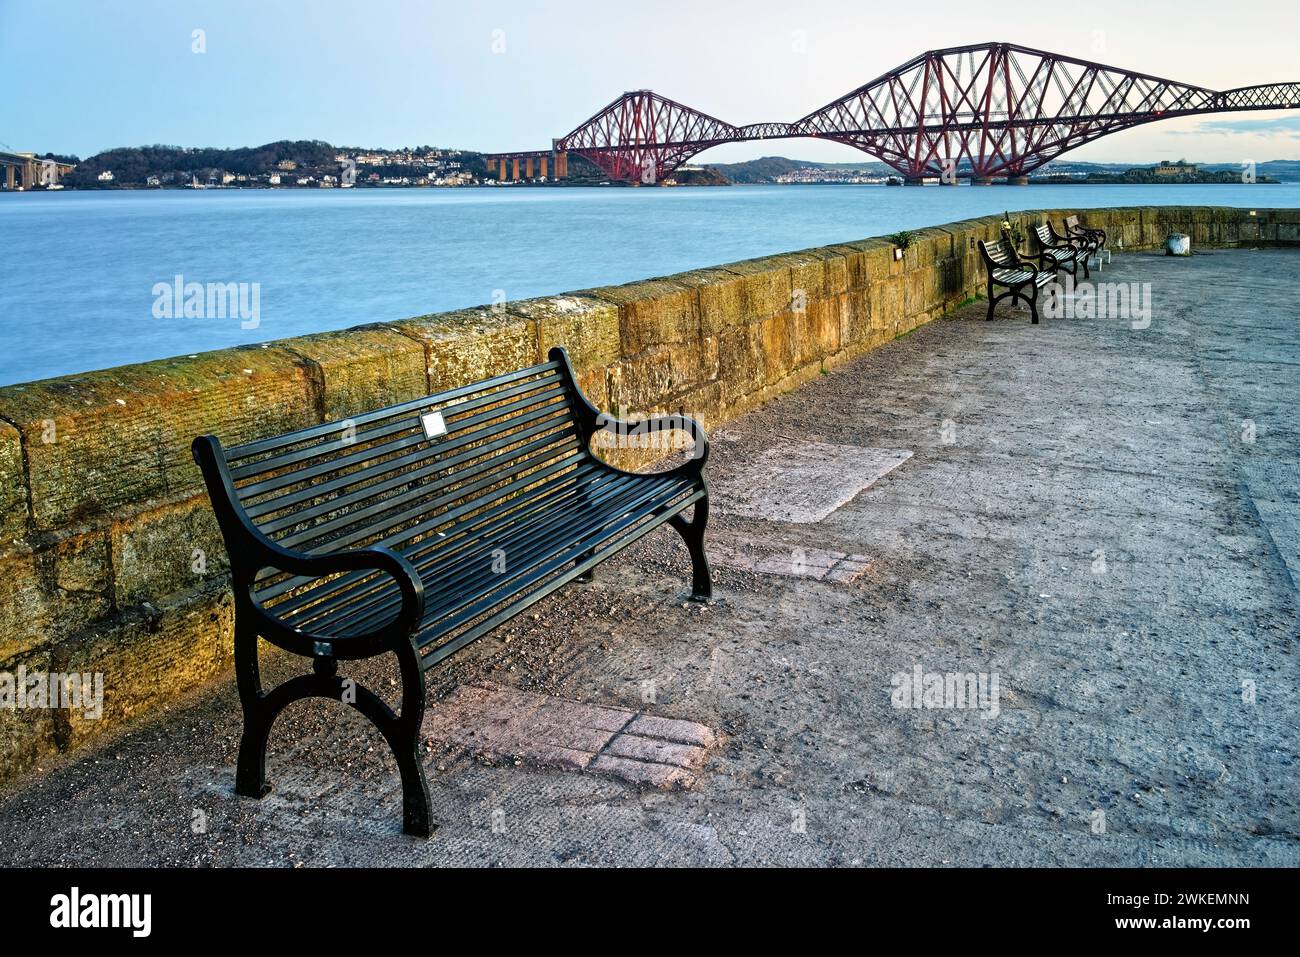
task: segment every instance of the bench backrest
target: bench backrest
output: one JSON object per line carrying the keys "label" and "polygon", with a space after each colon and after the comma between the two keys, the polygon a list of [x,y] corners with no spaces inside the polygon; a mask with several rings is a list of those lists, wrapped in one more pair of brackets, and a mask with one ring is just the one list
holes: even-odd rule
{"label": "bench backrest", "polygon": [[1052,246],[1057,245],[1057,241],[1050,223],[1046,223],[1034,227],[1034,231],[1041,245],[1046,246]]}
{"label": "bench backrest", "polygon": [[548,480],[559,481],[586,456],[591,410],[575,387],[566,355],[557,348],[546,363],[372,412],[223,450],[221,458],[243,514],[260,532],[280,546],[307,553],[383,545],[400,548],[436,536],[442,526],[510,500],[529,487]]}
{"label": "bench backrest", "polygon": [[1005,239],[999,239],[992,242],[980,241],[981,254],[990,268],[1015,268],[1019,262],[1019,257],[1011,243]]}

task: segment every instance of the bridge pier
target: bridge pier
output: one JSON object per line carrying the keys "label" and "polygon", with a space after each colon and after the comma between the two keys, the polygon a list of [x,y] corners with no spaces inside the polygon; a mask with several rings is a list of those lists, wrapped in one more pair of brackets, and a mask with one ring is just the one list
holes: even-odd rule
{"label": "bridge pier", "polygon": [[924,179],[921,177],[914,177],[906,176],[904,179],[904,186],[924,186]]}
{"label": "bridge pier", "polygon": [[15,173],[16,167],[11,165],[5,165],[5,183],[6,189],[11,190],[15,189]]}
{"label": "bridge pier", "polygon": [[1029,179],[1027,175],[1022,175],[1018,176],[1007,176],[1007,185],[1022,186],[1027,186],[1029,183]]}
{"label": "bridge pier", "polygon": [[974,186],[990,186],[994,183],[992,177],[986,176],[973,176],[970,183]]}
{"label": "bridge pier", "polygon": [[500,182],[529,182],[541,179],[554,180],[564,178],[567,174],[567,154],[558,150],[509,154],[489,154],[484,157],[486,175]]}

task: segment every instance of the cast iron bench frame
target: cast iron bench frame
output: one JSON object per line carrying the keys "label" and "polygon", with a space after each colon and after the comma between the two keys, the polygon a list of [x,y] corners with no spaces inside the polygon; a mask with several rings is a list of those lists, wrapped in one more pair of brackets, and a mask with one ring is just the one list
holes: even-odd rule
{"label": "cast iron bench frame", "polygon": [[[669,524],[682,535],[693,564],[692,597],[702,601],[712,596],[711,574],[703,547],[709,496],[703,473],[709,447],[703,428],[682,414],[622,423],[602,415],[580,390],[566,351],[556,346],[542,364],[338,422],[327,423],[227,449],[212,435],[197,437],[193,446],[230,559],[235,608],[234,659],[244,722],[236,773],[236,793],[260,799],[269,792],[265,771],[267,741],[273,722],[289,703],[321,696],[352,705],[380,730],[397,760],[403,792],[403,831],[422,837],[430,836],[429,790],[418,752],[428,669],[572,580],[590,580],[591,569],[659,526]],[[626,435],[676,430],[688,433],[696,445],[687,461],[659,472],[633,473],[608,464],[591,451],[592,438],[601,430]],[[338,662],[364,659],[394,652],[401,675],[400,713],[369,689],[338,677]],[[312,662],[312,670],[265,692],[259,672],[258,637]],[[481,567],[490,551],[509,554],[511,565]],[[414,525],[393,525],[395,516],[407,515]],[[334,525],[324,539],[312,533]]]}
{"label": "cast iron bench frame", "polygon": [[[1096,256],[1099,269],[1102,265],[1102,254],[1106,244],[1106,234],[1104,230],[1091,228],[1081,225],[1077,215],[1070,215],[1063,220],[1063,233],[1066,238],[1080,244],[1085,249],[1088,258]],[[1109,250],[1105,253],[1109,257]]]}
{"label": "cast iron bench frame", "polygon": [[[1040,323],[1036,303],[1038,290],[1054,280],[1054,272],[1041,269],[1019,254],[1011,242],[1004,238],[989,242],[981,240],[978,246],[987,271],[989,304],[986,320],[993,320],[996,303],[1007,298],[1020,299],[1029,305],[1032,324]],[[1003,286],[1008,291],[995,295],[996,286]],[[1025,289],[1033,289],[1032,295],[1025,295]]]}
{"label": "cast iron bench frame", "polygon": [[1084,250],[1077,244],[1078,240],[1062,236],[1056,232],[1050,221],[1032,228],[1039,245],[1039,250],[1035,257],[1044,269],[1061,270],[1069,272],[1077,281],[1079,268],[1082,264],[1085,280],[1090,277],[1087,257]]}
{"label": "cast iron bench frame", "polygon": [[1088,227],[1080,223],[1078,215],[1072,215],[1065,218],[1063,222],[1066,235],[1090,239],[1094,241],[1098,250],[1106,247],[1107,235],[1104,229]]}

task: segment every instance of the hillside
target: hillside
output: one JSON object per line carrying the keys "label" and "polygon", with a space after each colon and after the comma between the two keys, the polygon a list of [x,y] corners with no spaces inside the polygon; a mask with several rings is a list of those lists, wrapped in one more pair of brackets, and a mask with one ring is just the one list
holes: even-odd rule
{"label": "hillside", "polygon": [[[281,170],[317,181],[326,176],[339,177],[341,170],[340,156],[363,157],[356,166],[379,177],[423,177],[444,158],[454,158],[465,170],[480,176],[484,167],[480,154],[436,150],[427,146],[392,151],[337,147],[321,140],[279,141],[253,147],[231,148],[198,148],[158,145],[109,149],[86,159],[62,179],[65,185],[81,188],[124,187],[152,185],[186,185],[193,179],[206,183],[215,175],[229,174],[243,181],[264,182]],[[112,181],[101,181],[99,175],[111,172]]]}
{"label": "hillside", "polygon": [[826,163],[793,160],[785,157],[763,157],[755,160],[729,164],[707,164],[711,168],[718,171],[733,183],[746,184],[756,184],[775,183],[778,177],[800,170],[813,169],[831,171],[859,171],[873,175],[888,175],[895,172],[882,162],[866,159],[859,163]]}

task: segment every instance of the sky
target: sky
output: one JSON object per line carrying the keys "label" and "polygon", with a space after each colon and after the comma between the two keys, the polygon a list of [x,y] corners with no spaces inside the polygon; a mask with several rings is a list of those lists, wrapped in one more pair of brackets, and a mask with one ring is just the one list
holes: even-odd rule
{"label": "sky", "polygon": [[[650,89],[735,124],[796,119],[928,49],[990,41],[1007,41],[1214,88],[1300,80],[1300,4],[1293,0],[1147,2],[1095,0],[1080,4],[1012,5],[1012,15],[990,16],[989,4],[930,0],[921,4],[775,0],[562,4],[547,0],[389,0],[383,3],[218,0],[0,0],[0,149],[89,155],[111,147],[150,144],[231,147],[288,139],[322,139],[336,145],[383,147],[426,144],[486,151],[544,149],[625,90]],[[1300,158],[1300,110],[1168,120],[1109,136],[1067,154],[1066,158],[1103,162],[1142,162],[1171,157],[1218,163]],[[769,154],[833,162],[863,157],[849,147],[813,139],[726,145],[699,155],[696,162],[731,162]]]}

